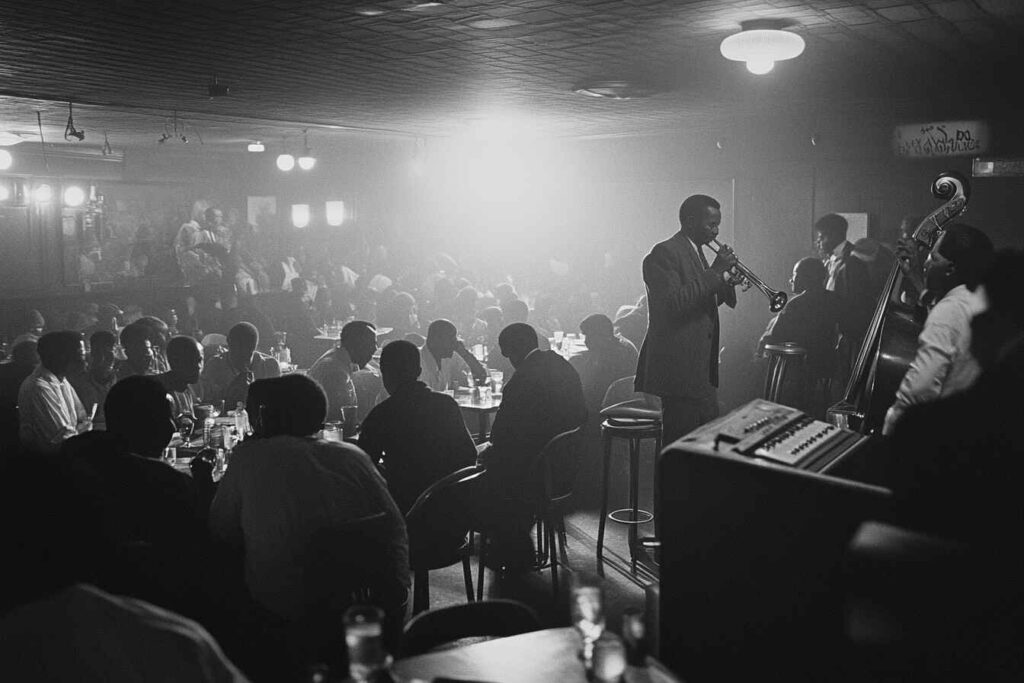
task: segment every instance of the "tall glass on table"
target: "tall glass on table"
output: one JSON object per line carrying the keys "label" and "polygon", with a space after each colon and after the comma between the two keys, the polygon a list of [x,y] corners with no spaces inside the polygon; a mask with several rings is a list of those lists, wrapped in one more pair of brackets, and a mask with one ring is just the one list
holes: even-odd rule
{"label": "tall glass on table", "polygon": [[580,572],[573,574],[570,598],[571,621],[583,640],[583,646],[579,654],[588,670],[592,668],[593,663],[594,645],[605,630],[605,617],[603,609],[603,591],[599,577]]}

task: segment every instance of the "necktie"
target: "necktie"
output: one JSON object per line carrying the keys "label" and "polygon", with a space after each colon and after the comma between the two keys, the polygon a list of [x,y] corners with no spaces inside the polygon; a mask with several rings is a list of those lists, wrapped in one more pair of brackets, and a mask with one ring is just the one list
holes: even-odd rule
{"label": "necktie", "polygon": [[705,271],[709,269],[709,264],[704,254],[702,247],[698,247],[697,250],[699,257],[701,263]]}

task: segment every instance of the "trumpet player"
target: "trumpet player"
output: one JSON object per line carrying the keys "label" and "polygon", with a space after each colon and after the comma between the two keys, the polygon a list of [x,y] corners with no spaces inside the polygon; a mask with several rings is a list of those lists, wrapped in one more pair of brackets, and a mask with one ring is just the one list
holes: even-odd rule
{"label": "trumpet player", "polygon": [[723,303],[734,308],[736,303],[735,284],[729,273],[738,261],[729,246],[723,246],[709,265],[702,248],[717,237],[721,216],[721,206],[714,198],[704,195],[691,195],[679,208],[679,231],[670,238],[655,245],[643,261],[643,276],[648,296],[649,323],[639,356],[635,384],[635,390],[659,396],[662,401],[662,427],[664,443],[668,444],[718,415],[717,389],[719,381],[718,365],[719,327],[718,307]]}

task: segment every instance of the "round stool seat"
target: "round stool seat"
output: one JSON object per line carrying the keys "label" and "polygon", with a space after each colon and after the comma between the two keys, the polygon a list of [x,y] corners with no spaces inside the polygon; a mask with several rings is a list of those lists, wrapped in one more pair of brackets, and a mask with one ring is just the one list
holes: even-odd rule
{"label": "round stool seat", "polygon": [[[786,342],[779,344],[766,344],[764,348],[768,358],[765,380],[764,398],[768,400],[778,402],[781,397],[782,387],[785,380],[794,370],[800,369],[802,378],[802,371],[807,355],[807,349],[791,342]],[[801,391],[801,396],[805,392]]]}
{"label": "round stool seat", "polygon": [[648,438],[653,437],[661,431],[661,420],[636,419],[628,418],[610,418],[603,421],[601,425],[602,432],[608,436],[624,438]]}
{"label": "round stool seat", "polygon": [[608,513],[607,517],[617,523],[638,525],[648,523],[654,519],[654,513],[642,509],[634,510],[630,508],[622,508]]}

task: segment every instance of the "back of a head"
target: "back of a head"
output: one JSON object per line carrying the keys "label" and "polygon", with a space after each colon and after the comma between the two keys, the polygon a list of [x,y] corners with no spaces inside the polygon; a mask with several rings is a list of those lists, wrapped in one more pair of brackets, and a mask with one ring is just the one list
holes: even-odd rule
{"label": "back of a head", "polygon": [[241,322],[234,325],[227,334],[228,348],[250,349],[254,350],[258,347],[259,335],[257,328],[252,324],[248,322]]}
{"label": "back of a head", "polygon": [[538,347],[538,337],[534,328],[528,324],[518,322],[506,326],[501,332],[499,336],[499,344],[503,352],[507,351],[521,355],[525,355]]}
{"label": "back of a head", "polygon": [[194,338],[186,335],[179,335],[174,337],[168,342],[166,350],[167,359],[172,369],[178,366],[183,360],[190,359],[193,353],[198,353],[202,358],[202,347]]}
{"label": "back of a head", "polygon": [[598,313],[587,316],[580,324],[580,329],[583,334],[599,338],[609,338],[614,336],[614,325],[608,316]]}
{"label": "back of a head", "polygon": [[813,257],[806,257],[797,262],[796,267],[796,272],[804,281],[807,286],[812,286],[816,288],[824,288],[828,275],[828,271],[821,259]]}
{"label": "back of a head", "polygon": [[269,437],[286,435],[300,437],[311,436],[321,428],[327,413],[327,399],[324,390],[312,378],[299,374],[291,374],[263,381],[269,385],[266,392],[259,390],[264,396],[265,400],[261,418],[261,425],[265,436]]}
{"label": "back of a head", "polygon": [[526,323],[529,317],[529,308],[525,301],[518,299],[514,299],[503,303],[502,308],[503,316],[506,323]]}
{"label": "back of a head", "polygon": [[355,339],[362,335],[369,336],[376,336],[376,327],[372,323],[361,320],[353,320],[343,326],[340,332],[339,340],[343,342],[349,340]]}
{"label": "back of a head", "polygon": [[38,342],[34,341],[27,340],[17,343],[12,349],[11,356],[13,364],[26,366],[39,364],[40,360],[38,352]]}
{"label": "back of a head", "polygon": [[431,322],[428,327],[427,334],[427,341],[432,342],[444,338],[457,335],[457,329],[453,323],[446,319],[439,319]]}
{"label": "back of a head", "polygon": [[46,333],[38,340],[37,350],[42,366],[51,372],[62,373],[66,370],[69,362],[73,359],[82,340],[82,335],[77,332],[66,330]]}
{"label": "back of a head", "polygon": [[941,255],[953,262],[960,279],[969,289],[974,290],[981,281],[992,262],[994,250],[991,240],[980,230],[970,225],[955,223],[946,227],[939,250]]}
{"label": "back of a head", "polygon": [[697,194],[687,197],[680,206],[679,213],[679,221],[681,226],[689,221],[702,218],[707,208],[720,209],[720,203],[709,195]]}
{"label": "back of a head", "polygon": [[381,371],[387,383],[397,386],[414,381],[418,378],[421,370],[419,349],[413,343],[403,340],[398,340],[385,345],[381,352],[380,359],[380,365]]}
{"label": "back of a head", "polygon": [[135,346],[149,340],[151,341],[149,330],[137,320],[121,329],[119,340],[122,346],[127,348]]}
{"label": "back of a head", "polygon": [[149,376],[136,375],[120,380],[108,392],[104,405],[107,432],[123,438],[131,448],[142,451],[161,446],[160,441],[165,445],[174,427],[170,425],[171,409],[166,390],[160,382]]}
{"label": "back of a head", "polygon": [[818,219],[814,226],[815,230],[827,235],[845,239],[848,228],[848,221],[842,216],[835,213],[830,213]]}
{"label": "back of a head", "polygon": [[497,329],[500,330],[504,323],[504,317],[501,308],[494,306],[490,306],[480,311],[479,316],[488,326],[489,330]]}
{"label": "back of a head", "polygon": [[117,345],[117,339],[112,332],[105,330],[100,330],[93,333],[89,340],[91,352],[96,353],[100,350],[111,350]]}

